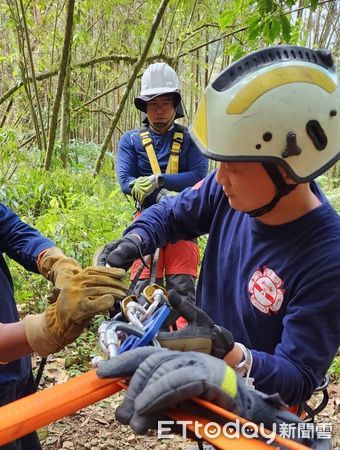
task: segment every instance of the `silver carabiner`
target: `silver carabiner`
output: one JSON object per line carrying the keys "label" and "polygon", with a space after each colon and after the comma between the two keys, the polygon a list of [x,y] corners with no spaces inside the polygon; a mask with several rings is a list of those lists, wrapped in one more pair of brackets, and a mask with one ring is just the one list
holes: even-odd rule
{"label": "silver carabiner", "polygon": [[126,307],[126,315],[128,319],[131,323],[132,324],[141,330],[145,329],[141,321],[142,317],[143,317],[147,314],[147,310],[146,309],[136,302],[129,302]]}

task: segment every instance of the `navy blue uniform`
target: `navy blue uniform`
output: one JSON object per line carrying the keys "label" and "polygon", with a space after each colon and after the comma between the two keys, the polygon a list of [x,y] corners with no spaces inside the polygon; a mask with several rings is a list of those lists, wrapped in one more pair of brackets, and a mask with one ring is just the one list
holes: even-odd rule
{"label": "navy blue uniform", "polygon": [[212,173],[198,186],[184,191],[176,197],[163,199],[160,203],[149,208],[125,231],[138,233],[143,238],[145,254],[153,252],[155,248],[180,239],[190,239],[209,233],[208,239],[197,288],[197,304],[212,317],[215,322],[231,331],[236,339],[251,349],[253,360],[251,375],[255,378],[255,388],[267,393],[278,392],[286,403],[294,404],[306,401],[321,382],[335,355],[340,342],[340,218],[314,182],[310,185],[322,204],[298,219],[283,225],[272,226],[266,225],[245,213],[233,210]]}
{"label": "navy blue uniform", "polygon": [[[0,303],[0,323],[11,323],[19,321],[19,317],[15,303],[13,285],[10,273],[8,267],[2,254],[5,253],[28,270],[34,272],[38,273],[37,262],[37,257],[44,249],[49,248],[55,245],[52,241],[44,237],[36,230],[20,220],[9,208],[0,203],[0,284],[1,288]],[[33,381],[31,370],[30,356],[26,356],[19,359],[0,366],[0,406],[6,404],[30,393],[34,392],[35,387]],[[8,445],[2,448],[14,450],[41,448],[35,436],[30,436],[19,441]]]}

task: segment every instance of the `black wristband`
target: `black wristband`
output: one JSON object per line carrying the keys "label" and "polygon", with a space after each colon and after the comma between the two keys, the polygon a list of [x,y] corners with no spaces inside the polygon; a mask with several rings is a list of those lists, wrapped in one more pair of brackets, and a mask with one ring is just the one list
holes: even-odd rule
{"label": "black wristband", "polygon": [[234,339],[232,333],[228,330],[215,324],[212,331],[212,350],[211,355],[220,359],[223,359],[234,347]]}

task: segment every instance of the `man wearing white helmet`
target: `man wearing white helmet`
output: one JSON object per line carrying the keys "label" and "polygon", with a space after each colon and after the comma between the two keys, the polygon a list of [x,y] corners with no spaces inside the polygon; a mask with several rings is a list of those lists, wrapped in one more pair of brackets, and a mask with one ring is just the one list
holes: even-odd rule
{"label": "man wearing white helmet", "polygon": [[[118,145],[117,164],[118,178],[123,192],[132,196],[136,203],[138,211],[137,216],[145,209],[170,194],[179,192],[203,179],[207,173],[208,161],[201,153],[193,142],[186,127],[173,123],[176,119],[184,116],[178,79],[176,72],[166,63],[156,63],[150,65],[143,74],[141,82],[141,91],[139,96],[135,98],[135,107],[143,113],[143,128],[129,131],[123,135]],[[165,275],[167,288],[175,287],[185,297],[194,300],[195,294],[195,283],[199,261],[199,253],[196,241],[189,240],[167,245],[160,249],[156,277],[158,283],[162,284]],[[146,267],[140,275],[136,291],[140,291],[149,283],[150,272]],[[140,264],[140,260],[136,260],[131,269],[131,277],[134,278]],[[104,257],[100,256],[98,261],[99,265]]]}
{"label": "man wearing white helmet", "polygon": [[[220,161],[220,167],[197,186],[148,209],[145,214],[128,228],[122,241],[126,245],[113,251],[107,258],[111,265],[120,266],[136,253],[136,241],[131,242],[132,234],[140,237],[139,249],[144,255],[169,241],[192,238],[209,233],[197,289],[197,303],[220,328],[224,327],[230,331],[236,342],[225,334],[225,350],[214,348],[218,332],[212,325],[210,353],[222,358],[242,375],[254,378],[255,388],[269,394],[278,393],[286,403],[292,405],[306,401],[323,379],[335,355],[340,342],[340,219],[314,180],[340,159],[340,85],[330,53],[296,46],[276,46],[254,52],[229,66],[206,88],[191,129],[191,135],[202,152],[210,158]],[[160,336],[164,346],[175,348],[177,339],[183,349],[195,349],[195,343],[202,332],[188,326],[186,331],[178,331]],[[175,308],[184,311],[183,303],[176,301]]]}

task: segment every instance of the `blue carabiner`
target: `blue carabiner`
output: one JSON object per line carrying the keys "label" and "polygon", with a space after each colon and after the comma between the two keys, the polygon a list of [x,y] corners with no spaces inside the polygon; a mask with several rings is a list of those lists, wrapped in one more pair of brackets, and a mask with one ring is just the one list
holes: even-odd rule
{"label": "blue carabiner", "polygon": [[144,333],[142,337],[132,336],[128,336],[121,345],[118,350],[119,355],[124,352],[135,348],[149,345],[159,331],[162,325],[170,314],[170,308],[166,305],[162,305],[148,318],[143,322],[144,329]]}

